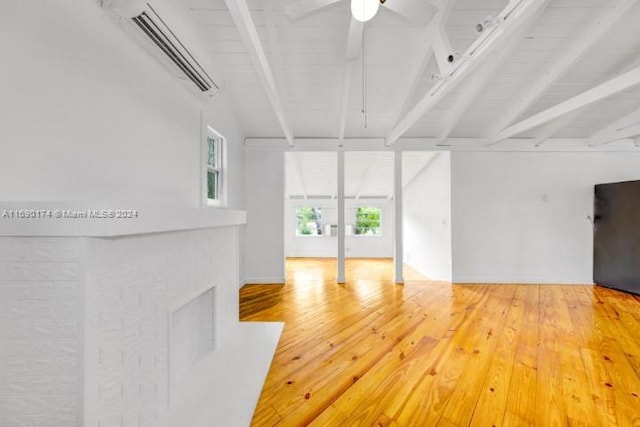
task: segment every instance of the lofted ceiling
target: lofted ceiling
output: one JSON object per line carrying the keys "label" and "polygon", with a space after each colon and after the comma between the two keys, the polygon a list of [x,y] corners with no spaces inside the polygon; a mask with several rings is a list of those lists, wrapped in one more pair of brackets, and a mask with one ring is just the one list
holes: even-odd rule
{"label": "lofted ceiling", "polygon": [[[566,139],[577,139],[586,147],[640,145],[637,131],[640,117],[640,0],[387,0],[374,19],[361,26],[350,17],[350,0],[179,0],[222,79],[222,87],[231,101],[247,138],[286,138],[291,145],[305,138],[323,139],[384,138],[389,145],[402,138],[426,139],[441,146],[476,144],[479,148],[512,144],[516,138],[533,146],[560,144]],[[498,17],[511,7],[515,11],[495,27],[478,35],[474,26],[488,17]],[[445,61],[445,51],[457,54],[452,66]],[[482,49],[473,50],[482,38]]]}

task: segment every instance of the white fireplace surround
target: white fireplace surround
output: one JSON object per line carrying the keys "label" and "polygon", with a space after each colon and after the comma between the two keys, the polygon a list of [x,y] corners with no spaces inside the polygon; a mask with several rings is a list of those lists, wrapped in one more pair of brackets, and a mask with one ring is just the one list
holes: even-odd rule
{"label": "white fireplace surround", "polygon": [[[280,323],[240,323],[238,312],[239,258],[238,227],[246,221],[243,211],[200,209],[186,209],[181,211],[145,211],[145,216],[135,222],[18,220],[0,222],[0,338],[3,342],[0,357],[0,425],[23,425],[104,427],[112,425],[154,427],[176,425],[202,426],[219,425],[243,426],[249,423],[282,328]],[[189,335],[175,335],[186,328],[198,328],[198,322],[211,314],[211,321]],[[196,296],[204,296],[193,313],[182,312]],[[187,353],[175,358],[176,345]],[[32,209],[43,204],[29,204]],[[180,324],[171,331],[175,321]]]}

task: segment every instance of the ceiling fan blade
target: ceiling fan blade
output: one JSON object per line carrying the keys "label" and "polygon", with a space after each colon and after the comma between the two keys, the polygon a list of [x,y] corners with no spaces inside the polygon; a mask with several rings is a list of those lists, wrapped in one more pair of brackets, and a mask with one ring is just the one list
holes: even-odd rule
{"label": "ceiling fan blade", "polygon": [[437,9],[431,1],[419,0],[386,0],[382,5],[388,10],[392,11],[406,20],[413,25],[418,26],[427,24],[432,18],[434,16]]}
{"label": "ceiling fan blade", "polygon": [[364,23],[358,21],[352,17],[351,18],[348,35],[346,51],[345,55],[347,59],[354,59],[360,56],[362,48],[362,42],[364,26]]}
{"label": "ceiling fan blade", "polygon": [[285,12],[288,17],[292,20],[296,20],[301,18],[309,14],[320,10],[333,5],[343,0],[296,0],[285,7]]}

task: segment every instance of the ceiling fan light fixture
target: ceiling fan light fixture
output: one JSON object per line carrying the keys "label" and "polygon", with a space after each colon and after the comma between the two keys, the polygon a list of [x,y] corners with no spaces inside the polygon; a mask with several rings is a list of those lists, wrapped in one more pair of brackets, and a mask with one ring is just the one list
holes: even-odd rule
{"label": "ceiling fan light fixture", "polygon": [[351,11],[354,18],[355,19],[361,22],[366,22],[373,18],[376,14],[379,8],[380,4],[380,0],[351,0]]}

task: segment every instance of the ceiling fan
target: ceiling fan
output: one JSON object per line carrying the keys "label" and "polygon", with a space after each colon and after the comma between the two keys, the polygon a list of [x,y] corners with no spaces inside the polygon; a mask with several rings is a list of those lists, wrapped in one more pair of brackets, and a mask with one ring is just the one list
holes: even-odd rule
{"label": "ceiling fan", "polygon": [[351,0],[351,11],[352,15],[357,21],[364,22],[368,21],[374,17],[377,13],[380,5],[385,3],[387,0]]}
{"label": "ceiling fan", "polygon": [[290,19],[295,20],[302,18],[312,13],[346,1],[351,1],[351,7],[352,17],[359,22],[364,22],[373,18],[377,13],[381,6],[385,9],[403,18],[411,24],[416,26],[423,25],[429,22],[440,5],[443,0],[293,0],[285,8],[285,12]]}

